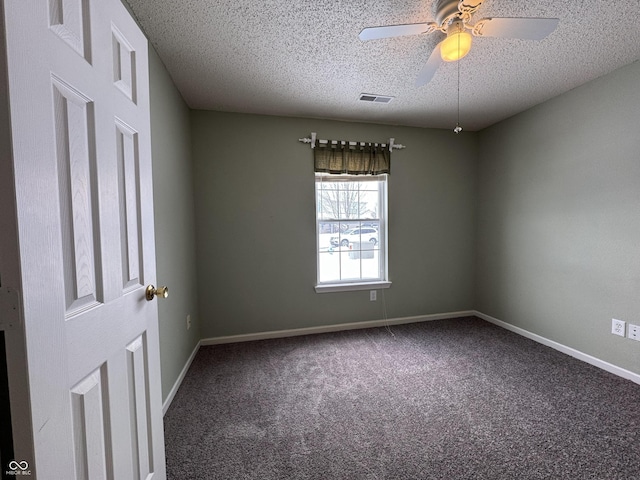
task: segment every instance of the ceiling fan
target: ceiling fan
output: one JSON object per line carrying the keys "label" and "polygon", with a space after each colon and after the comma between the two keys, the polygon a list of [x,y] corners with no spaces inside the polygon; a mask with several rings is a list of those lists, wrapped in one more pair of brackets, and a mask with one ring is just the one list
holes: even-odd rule
{"label": "ceiling fan", "polygon": [[360,40],[365,41],[384,38],[422,34],[428,34],[438,31],[445,33],[447,37],[437,45],[416,79],[416,86],[421,86],[426,84],[431,80],[442,61],[457,61],[464,57],[471,50],[472,36],[481,37],[491,37],[514,38],[533,40],[541,40],[554,31],[560,20],[556,18],[483,18],[472,24],[472,16],[482,4],[484,0],[436,0],[434,9],[436,22],[431,22],[411,24],[371,27],[363,29],[359,35]]}

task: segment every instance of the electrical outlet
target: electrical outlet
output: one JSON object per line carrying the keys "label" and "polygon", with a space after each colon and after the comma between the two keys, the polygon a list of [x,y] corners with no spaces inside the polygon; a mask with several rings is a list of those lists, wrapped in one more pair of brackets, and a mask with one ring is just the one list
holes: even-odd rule
{"label": "electrical outlet", "polygon": [[633,340],[640,341],[640,326],[636,325],[630,324],[628,330],[628,338]]}
{"label": "electrical outlet", "polygon": [[612,334],[624,337],[625,335],[625,326],[626,322],[621,320],[613,319],[612,320],[612,328],[611,332]]}
{"label": "electrical outlet", "polygon": [[191,327],[191,317],[189,313],[186,318],[186,327],[188,331]]}
{"label": "electrical outlet", "polygon": [[375,290],[371,290],[370,293],[370,301],[376,301],[377,299],[377,291]]}

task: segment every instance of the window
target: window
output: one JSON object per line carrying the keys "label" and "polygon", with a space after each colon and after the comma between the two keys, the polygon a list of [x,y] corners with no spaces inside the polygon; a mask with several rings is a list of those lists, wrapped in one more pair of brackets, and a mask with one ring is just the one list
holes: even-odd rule
{"label": "window", "polygon": [[317,291],[332,291],[388,287],[387,264],[387,175],[330,175],[323,173],[316,173],[316,216],[317,248]]}

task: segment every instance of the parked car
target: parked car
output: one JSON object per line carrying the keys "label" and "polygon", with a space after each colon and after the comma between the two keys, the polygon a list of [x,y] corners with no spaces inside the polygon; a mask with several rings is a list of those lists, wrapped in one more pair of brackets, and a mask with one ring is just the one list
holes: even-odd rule
{"label": "parked car", "polygon": [[334,236],[330,238],[331,245],[335,247],[340,246],[347,246],[353,242],[369,242],[375,246],[378,242],[378,230],[369,226],[363,227],[352,228],[339,235]]}

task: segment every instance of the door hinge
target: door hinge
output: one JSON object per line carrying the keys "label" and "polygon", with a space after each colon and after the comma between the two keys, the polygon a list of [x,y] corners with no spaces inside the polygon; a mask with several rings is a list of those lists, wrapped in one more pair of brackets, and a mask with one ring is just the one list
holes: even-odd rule
{"label": "door hinge", "polygon": [[19,296],[17,290],[7,287],[0,287],[0,330],[7,330],[15,328],[19,325],[20,321]]}

